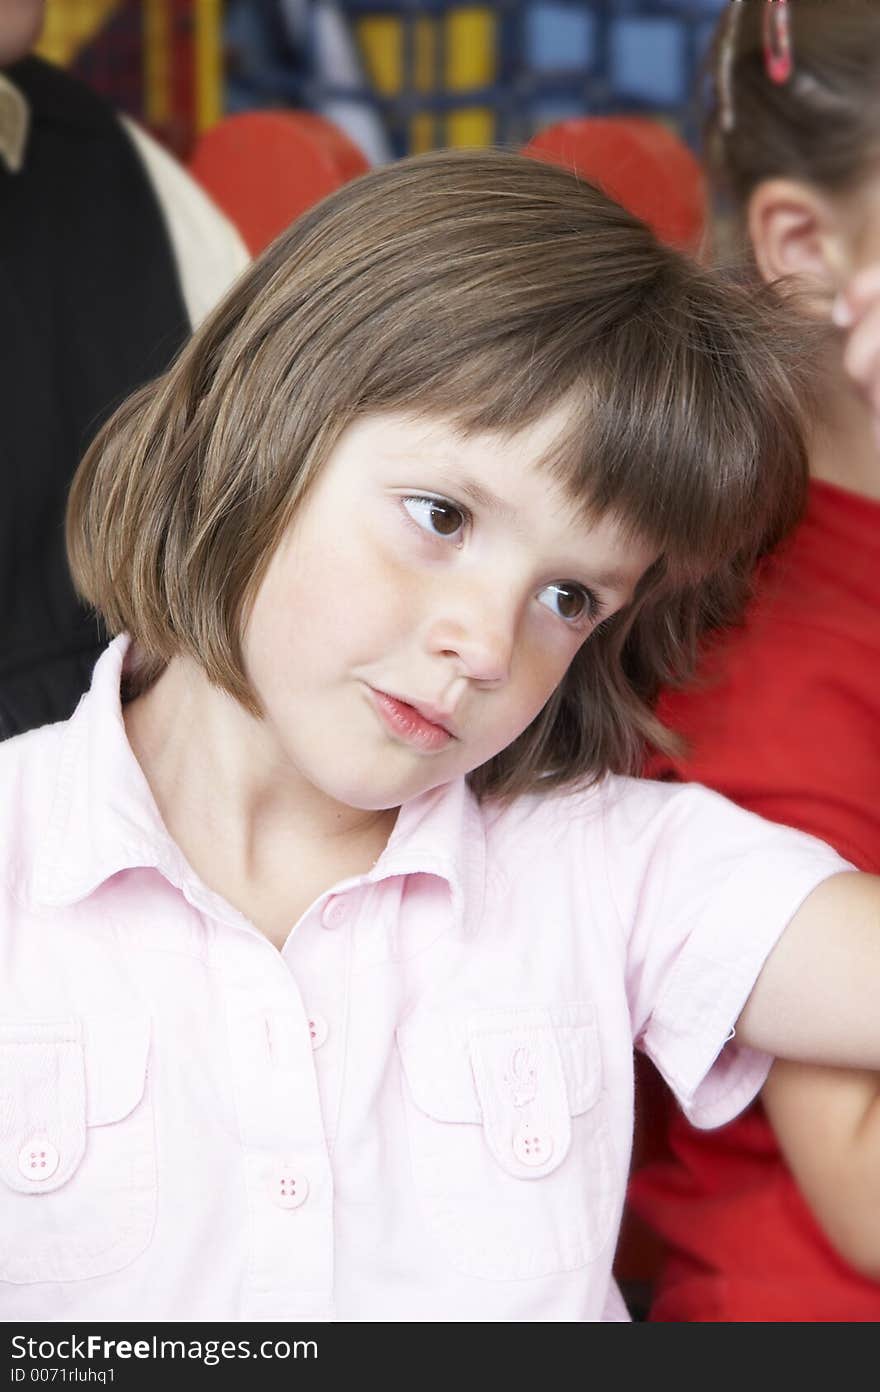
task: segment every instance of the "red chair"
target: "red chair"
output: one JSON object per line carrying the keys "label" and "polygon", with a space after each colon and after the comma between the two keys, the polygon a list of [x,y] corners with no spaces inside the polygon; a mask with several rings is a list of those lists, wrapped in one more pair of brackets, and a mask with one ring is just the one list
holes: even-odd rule
{"label": "red chair", "polygon": [[298,110],[272,110],[241,113],[224,118],[199,137],[188,164],[191,173],[238,229],[251,252],[258,255],[293,219],[331,192],[368,169],[368,160],[350,138],[329,120],[317,114]]}
{"label": "red chair", "polygon": [[568,167],[599,187],[651,226],[661,240],[692,253],[698,249],[706,219],[705,185],[699,162],[678,136],[658,121],[639,117],[587,117],[561,121],[536,134],[523,148],[524,154]]}

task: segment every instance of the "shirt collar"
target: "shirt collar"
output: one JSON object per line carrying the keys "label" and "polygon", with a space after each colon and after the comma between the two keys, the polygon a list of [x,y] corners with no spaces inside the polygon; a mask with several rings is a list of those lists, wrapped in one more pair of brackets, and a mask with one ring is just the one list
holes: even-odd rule
{"label": "shirt collar", "polygon": [[30,110],[26,99],[22,93],[4,73],[0,72],[0,159],[11,173],[17,173],[22,169],[30,121]]}
{"label": "shirt collar", "polygon": [[433,874],[447,881],[450,889],[453,927],[461,936],[470,936],[478,931],[483,905],[486,869],[486,835],[483,813],[463,778],[413,799],[401,807],[394,829],[385,849],[367,880],[373,881],[394,875]]}
{"label": "shirt collar", "polygon": [[[215,918],[240,925],[247,921],[199,880],[166,829],[146,779],[127,740],[120,699],[120,683],[130,640],[125,634],[111,643],[96,665],[91,686],[65,728],[53,803],[45,835],[33,862],[29,897],[44,906],[63,906],[84,900],[115,873],[136,868],[155,868],[197,908]],[[462,779],[422,795],[403,806],[383,853],[371,871],[344,884],[372,883],[395,876],[426,874],[442,877],[449,885],[454,930],[466,936],[478,929],[482,907],[485,873],[485,834],[481,810]]]}

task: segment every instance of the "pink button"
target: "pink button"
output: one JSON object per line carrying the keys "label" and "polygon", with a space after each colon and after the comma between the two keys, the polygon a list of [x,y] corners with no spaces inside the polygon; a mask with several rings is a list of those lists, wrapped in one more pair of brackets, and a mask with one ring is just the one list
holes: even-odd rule
{"label": "pink button", "polygon": [[549,1132],[536,1126],[523,1124],[514,1135],[513,1146],[514,1153],[521,1163],[533,1167],[542,1166],[549,1160],[553,1152],[553,1139]]}
{"label": "pink button", "polygon": [[342,896],[330,899],[325,906],[322,915],[323,925],[329,927],[339,927],[346,921],[349,915],[349,907]]}
{"label": "pink button", "polygon": [[312,1048],[315,1050],[321,1047],[328,1037],[329,1029],[326,1019],[317,1012],[313,1012],[308,1019],[308,1024]]}
{"label": "pink button", "polygon": [[270,1193],[276,1204],[283,1209],[295,1209],[306,1201],[309,1191],[309,1183],[304,1175],[290,1166],[282,1166],[270,1176]]}
{"label": "pink button", "polygon": [[57,1149],[43,1136],[32,1137],[19,1153],[18,1160],[19,1170],[27,1179],[37,1182],[47,1179],[57,1170],[60,1159]]}

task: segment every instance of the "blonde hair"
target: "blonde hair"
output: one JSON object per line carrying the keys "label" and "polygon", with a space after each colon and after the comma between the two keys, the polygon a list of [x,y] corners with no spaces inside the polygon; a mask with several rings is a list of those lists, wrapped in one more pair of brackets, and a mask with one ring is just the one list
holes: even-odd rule
{"label": "blonde hair", "polygon": [[78,589],[113,632],[130,631],[142,658],[127,694],[138,695],[177,653],[195,657],[210,679],[258,716],[260,707],[243,668],[241,637],[250,604],[276,546],[347,423],[372,411],[402,409],[444,417],[466,431],[514,431],[568,401],[571,423],[548,466],[564,480],[575,506],[613,514],[660,553],[630,606],[596,631],[541,714],[512,745],[470,776],[480,796],[547,788],[638,767],[644,740],[669,743],[650,709],[659,687],[689,674],[701,632],[732,619],[744,601],[753,562],[799,518],[806,478],[797,393],[810,361],[803,324],[793,322],[768,293],[747,295],[660,244],[646,227],[591,186],[558,168],[506,152],[436,152],[390,165],[349,184],[293,224],[243,277],[166,374],[124,403],[93,443],[73,482],[67,524],[69,558]]}

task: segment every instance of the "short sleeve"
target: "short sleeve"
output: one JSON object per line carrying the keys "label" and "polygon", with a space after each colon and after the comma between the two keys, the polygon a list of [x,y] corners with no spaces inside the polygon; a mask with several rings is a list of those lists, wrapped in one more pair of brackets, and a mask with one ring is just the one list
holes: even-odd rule
{"label": "short sleeve", "polygon": [[635,1043],[648,1055],[669,1084],[689,1119],[700,1128],[724,1124],[750,1103],[762,1085],[773,1059],[736,1043],[733,1027],[772,948],[805,899],[824,878],[853,868],[825,844],[806,834],[772,824],[700,786],[659,784],[637,780],[617,780],[606,796],[603,820],[608,881],[626,939],[627,989]]}

